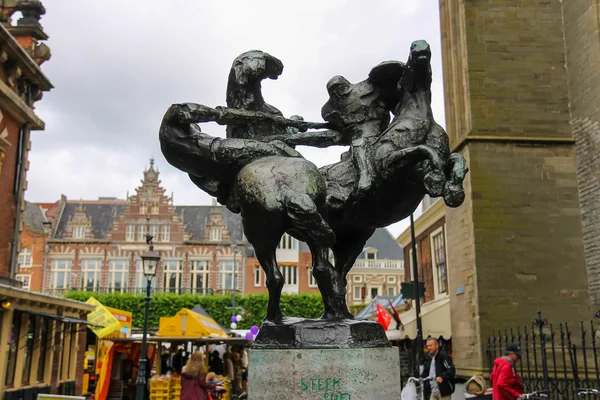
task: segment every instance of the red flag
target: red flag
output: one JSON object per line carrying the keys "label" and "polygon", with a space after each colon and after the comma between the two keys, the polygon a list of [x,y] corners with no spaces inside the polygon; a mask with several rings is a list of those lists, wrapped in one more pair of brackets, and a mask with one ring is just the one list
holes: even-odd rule
{"label": "red flag", "polygon": [[386,331],[387,331],[391,321],[391,317],[387,311],[378,303],[377,304],[377,322],[383,326],[385,332]]}
{"label": "red flag", "polygon": [[397,324],[397,328],[395,329],[399,329],[399,328],[402,324],[401,320],[399,315],[395,309],[390,299],[388,299],[391,309],[393,317]]}

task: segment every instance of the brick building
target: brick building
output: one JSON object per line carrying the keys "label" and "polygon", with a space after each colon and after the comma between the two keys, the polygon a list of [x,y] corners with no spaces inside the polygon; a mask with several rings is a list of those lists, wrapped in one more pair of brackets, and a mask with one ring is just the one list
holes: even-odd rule
{"label": "brick building", "polygon": [[[40,253],[44,247],[44,220],[36,220],[36,209],[24,201],[24,192],[27,186],[28,154],[31,147],[31,131],[44,130],[44,122],[34,113],[34,105],[52,85],[39,66],[50,57],[49,49],[42,41],[47,38],[39,22],[46,9],[37,0],[5,0],[0,6],[0,238],[0,363],[0,399],[35,398],[37,393],[60,392],[66,394],[81,393],[82,373],[80,367],[84,355],[85,335],[78,332],[85,329],[85,316],[93,307],[85,304],[41,294],[24,289],[17,279],[17,265],[20,260],[24,270],[37,271],[41,270]],[[19,254],[20,241],[32,252]],[[23,16],[15,22],[12,17],[17,10]],[[36,281],[29,281],[28,286],[36,285]]]}
{"label": "brick building", "polygon": [[[141,270],[140,255],[149,248],[145,242],[146,231],[153,233],[155,248],[162,255],[153,284],[154,292],[193,293],[203,294],[230,293],[232,289],[242,293],[266,293],[266,279],[250,245],[244,240],[240,216],[215,203],[211,206],[175,206],[158,179],[159,175],[151,159],[150,167],[143,172],[142,185],[136,189],[136,194],[124,200],[103,197],[98,200],[69,200],[64,196],[54,204],[28,204],[28,217],[41,243],[35,243],[25,238],[33,235],[29,230],[23,233],[19,279],[30,284],[33,291],[38,289],[45,270],[36,266],[46,266],[44,292],[59,296],[70,290],[144,293],[146,281]],[[386,229],[379,229],[369,241],[348,278],[348,304],[361,304],[377,295],[396,295],[404,275],[402,250]],[[307,245],[285,234],[282,238],[276,254],[284,280],[283,293],[319,293],[312,274],[312,258]],[[47,239],[47,254],[44,253],[43,221],[46,216],[52,232]],[[24,243],[32,243],[31,248]]]}
{"label": "brick building", "polygon": [[587,319],[600,308],[600,245],[600,225],[599,144],[600,44],[597,0],[573,0],[542,2],[493,0],[484,2],[440,0],[446,123],[452,149],[465,157],[471,170],[464,183],[467,196],[461,208],[445,210],[449,289],[451,307],[454,360],[460,375],[469,376],[487,372],[486,339],[491,330],[528,325],[540,310],[549,321],[574,323]]}

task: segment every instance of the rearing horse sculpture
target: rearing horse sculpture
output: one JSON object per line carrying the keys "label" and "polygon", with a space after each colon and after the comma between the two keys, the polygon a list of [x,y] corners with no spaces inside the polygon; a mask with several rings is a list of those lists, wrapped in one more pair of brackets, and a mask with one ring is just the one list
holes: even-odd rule
{"label": "rearing horse sculpture", "polygon": [[[449,207],[458,207],[464,199],[462,183],[467,171],[464,159],[459,154],[450,154],[446,132],[434,121],[431,109],[431,76],[429,44],[420,40],[412,44],[408,63],[390,62],[375,67],[366,81],[353,85],[338,76],[329,83],[330,99],[322,111],[327,123],[313,123],[283,118],[276,109],[265,106],[261,95],[252,94],[252,109],[210,108],[196,104],[178,104],[171,106],[164,117],[159,134],[162,152],[171,164],[188,173],[196,185],[214,196],[234,212],[241,212],[246,236],[266,274],[269,299],[266,320],[277,322],[283,319],[279,302],[284,280],[276,261],[276,247],[285,232],[309,245],[313,258],[313,273],[323,297],[325,312],[322,318],[330,320],[351,319],[345,300],[347,274],[375,229],[402,220],[414,211],[425,194],[443,198]],[[234,72],[230,76],[230,84],[236,91],[235,95],[244,100],[244,87],[260,91],[260,85],[250,79],[276,78],[283,70],[280,61],[265,53],[254,51],[247,54],[260,59],[253,63],[241,86],[231,84]],[[350,152],[338,163],[319,169],[292,147],[303,144],[321,147],[336,144],[351,145]],[[224,140],[202,133],[197,123],[209,121],[236,126],[236,134]],[[298,133],[287,134],[285,126],[297,128]],[[328,260],[330,248],[335,256],[334,266]],[[332,128],[325,131],[305,132],[312,128]],[[362,158],[357,162],[354,153],[359,151]],[[254,127],[243,132],[244,123]],[[389,111],[395,116],[389,125]]]}

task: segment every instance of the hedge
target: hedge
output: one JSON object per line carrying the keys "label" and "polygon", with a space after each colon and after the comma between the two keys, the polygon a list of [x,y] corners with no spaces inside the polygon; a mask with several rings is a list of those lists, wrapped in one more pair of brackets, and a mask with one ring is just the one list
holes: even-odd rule
{"label": "hedge", "polygon": [[[173,316],[183,308],[194,309],[198,304],[219,323],[223,326],[228,328],[231,322],[231,295],[215,295],[207,296],[191,294],[180,295],[168,293],[153,295],[150,305],[149,320],[149,327],[159,327],[159,317]],[[133,327],[142,327],[144,311],[144,295],[139,295],[115,293],[111,294],[100,294],[84,291],[73,291],[64,296],[70,299],[86,302],[92,296],[106,306],[126,311],[133,312]],[[290,317],[318,318],[324,313],[321,295],[295,294],[297,295],[283,294],[281,298],[281,306],[283,314]],[[238,323],[238,329],[248,329],[254,325],[260,326],[266,313],[268,294],[259,294],[257,295],[236,296],[236,305],[237,313],[243,315],[243,320]]]}

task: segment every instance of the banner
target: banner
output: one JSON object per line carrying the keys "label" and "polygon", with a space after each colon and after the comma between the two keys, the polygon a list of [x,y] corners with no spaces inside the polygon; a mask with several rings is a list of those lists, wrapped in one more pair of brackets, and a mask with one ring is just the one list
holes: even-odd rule
{"label": "banner", "polygon": [[90,326],[89,328],[100,338],[102,338],[111,333],[121,328],[121,322],[114,316],[112,312],[102,305],[99,301],[92,297],[90,297],[85,303],[96,305],[96,309],[87,315],[87,319],[91,324],[99,325],[99,327]]}
{"label": "banner", "polygon": [[132,319],[132,314],[133,313],[109,307],[106,307],[120,323],[121,325],[119,331],[111,333],[108,337],[113,338],[117,337],[120,338],[124,338],[131,337]]}

